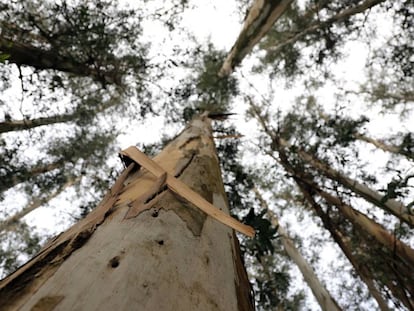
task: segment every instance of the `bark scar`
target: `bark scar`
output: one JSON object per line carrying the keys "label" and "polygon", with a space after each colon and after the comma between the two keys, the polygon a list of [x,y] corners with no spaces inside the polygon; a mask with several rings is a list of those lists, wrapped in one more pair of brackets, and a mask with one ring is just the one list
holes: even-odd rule
{"label": "bark scar", "polygon": [[150,209],[154,205],[155,201],[155,197],[167,189],[166,185],[165,185],[167,177],[167,173],[166,172],[159,177],[158,177],[154,184],[148,191],[143,194],[133,202],[129,204],[130,207],[125,216],[124,219],[128,219],[133,218],[137,216],[144,211]]}
{"label": "bark scar", "polygon": [[132,146],[120,152],[121,157],[128,158],[132,161],[142,166],[158,178],[162,177],[165,173],[166,178],[165,182],[169,189],[197,207],[205,213],[223,224],[236,230],[250,237],[255,236],[255,230],[250,226],[240,223],[239,221],[217,208],[194,191],[188,186],[174,176],[168,173],[157,163],[148,157],[134,146]]}

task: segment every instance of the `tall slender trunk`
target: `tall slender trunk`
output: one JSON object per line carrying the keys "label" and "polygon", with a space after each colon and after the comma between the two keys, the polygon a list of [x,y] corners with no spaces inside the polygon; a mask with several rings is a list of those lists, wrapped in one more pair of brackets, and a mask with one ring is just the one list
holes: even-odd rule
{"label": "tall slender trunk", "polygon": [[26,181],[31,178],[35,177],[44,173],[50,172],[63,166],[65,161],[59,160],[48,164],[35,166],[28,169],[24,168],[24,169],[17,172],[12,176],[3,178],[0,182],[0,192],[3,192],[21,183]]}
{"label": "tall slender trunk", "polygon": [[274,212],[269,208],[267,203],[262,196],[260,192],[257,188],[252,188],[262,207],[270,217],[272,225],[275,226],[280,237],[285,250],[288,255],[298,267],[302,274],[306,282],[312,291],[322,310],[330,311],[331,310],[342,310],[324,286],[319,280],[313,269],[295,246],[293,241],[291,240],[286,231],[280,224]]}
{"label": "tall slender trunk", "polygon": [[13,120],[0,122],[0,134],[8,132],[26,130],[32,129],[40,126],[61,123],[70,122],[74,122],[85,116],[87,114],[91,114],[93,110],[93,114],[98,114],[102,112],[111,107],[115,106],[120,103],[118,99],[119,98],[115,97],[102,103],[98,106],[94,107],[87,107],[89,111],[75,111],[71,113],[64,114],[51,116],[47,117],[42,117],[34,119]]}
{"label": "tall slender trunk", "polygon": [[389,249],[390,252],[394,252],[399,257],[410,267],[414,270],[414,250],[406,244],[398,239],[395,235],[391,234],[380,225],[362,213],[356,210],[348,204],[346,204],[338,198],[318,188],[313,188],[318,194],[331,204],[336,206],[338,209],[346,218],[376,239],[380,243]]}
{"label": "tall slender trunk", "polygon": [[384,151],[402,155],[412,160],[414,160],[414,155],[413,153],[405,152],[398,147],[398,146],[387,144],[383,142],[378,140],[359,133],[355,133],[354,136],[358,139],[367,142]]}
{"label": "tall slender trunk", "polygon": [[352,253],[350,244],[345,238],[343,234],[336,228],[332,225],[328,216],[323,212],[322,208],[318,205],[314,199],[304,186],[299,183],[298,185],[305,197],[321,220],[325,227],[330,233],[332,237],[354,268],[361,280],[364,282],[373,298],[375,299],[381,311],[390,311],[386,302],[382,297],[380,292],[375,285],[374,280],[375,279],[368,267],[366,267],[364,263],[359,263],[357,259]]}
{"label": "tall slender trunk", "polygon": [[[378,140],[355,131],[352,135],[357,139],[373,145],[374,146],[386,152],[402,155],[410,159],[414,159],[414,154],[411,152],[404,151],[403,149],[397,146],[385,143],[385,142]],[[329,122],[332,117],[331,117],[323,112],[324,111],[319,111],[319,116],[327,122]],[[358,94],[360,93],[355,93]]]}
{"label": "tall slender trunk", "polygon": [[[407,296],[407,292],[410,293],[410,289],[413,278],[412,272],[413,266],[413,256],[414,252],[411,248],[391,234],[382,227],[363,214],[355,210],[350,206],[345,204],[335,197],[323,191],[313,183],[299,175],[296,180],[299,186],[313,206],[321,218],[324,217],[325,222],[329,219],[318,206],[310,193],[310,191],[323,197],[329,204],[337,206],[340,213],[358,228],[361,236],[367,233],[379,244],[388,248],[388,254],[392,254],[392,258],[387,259],[398,262],[398,272],[394,269],[386,269],[386,267],[381,267],[384,275],[381,279],[385,278],[382,282],[393,294],[396,298],[411,310],[414,304],[413,300]],[[372,275],[366,283],[371,293],[381,307],[382,302],[376,297],[381,294],[373,288],[375,288],[373,280],[379,281],[372,274],[368,268],[365,268],[365,264],[356,262],[356,271],[361,270],[361,273]],[[341,245],[338,241],[340,241],[340,237],[334,237],[339,233],[338,229],[329,225],[329,229],[334,238],[354,266],[350,247],[346,246],[345,238],[341,240],[345,245]],[[404,270],[399,268],[402,264],[410,271],[404,276]],[[367,249],[362,249],[363,253],[367,254]],[[378,267],[372,267],[374,270]]]}
{"label": "tall slender trunk", "polygon": [[[369,291],[373,297],[377,302],[380,309],[385,311],[389,309],[387,304],[383,298],[375,283],[376,279],[368,267],[363,263],[359,262],[352,254],[351,247],[344,237],[340,230],[333,225],[331,223],[328,215],[324,213],[322,209],[314,199],[312,193],[319,190],[319,188],[314,186],[314,184],[302,176],[303,172],[299,173],[292,167],[288,160],[283,148],[279,150],[280,161],[283,166],[292,176],[301,191],[316,213],[321,219],[326,229],[328,230],[335,241],[342,250],[351,263],[363,282],[366,284]],[[399,293],[394,293],[397,298],[407,306],[411,305],[402,295],[403,289],[397,292]]]}
{"label": "tall slender trunk", "polygon": [[[383,200],[384,196],[376,191],[361,183],[355,180],[345,176],[331,167],[317,159],[317,158],[307,153],[302,150],[298,150],[297,153],[301,159],[315,168],[330,179],[338,182],[362,197],[366,200],[381,208],[397,217],[402,221],[414,228],[414,215],[409,214],[409,209],[402,203],[394,199]],[[279,143],[284,147],[288,147],[288,143],[282,139],[279,139]]]}
{"label": "tall slender trunk", "polygon": [[[362,281],[366,284],[369,291],[377,302],[380,309],[385,311],[389,309],[387,302],[391,297],[398,307],[401,303],[411,310],[413,305],[411,295],[411,284],[414,279],[412,272],[413,262],[412,263],[413,250],[363,214],[356,211],[349,207],[342,206],[342,214],[334,210],[325,213],[320,205],[314,199],[315,195],[321,196],[330,207],[343,202],[320,189],[313,179],[313,172],[309,175],[303,167],[299,170],[289,160],[290,146],[280,138],[277,132],[269,127],[266,118],[258,108],[251,102],[252,111],[265,132],[272,140],[272,152],[267,152],[275,161],[279,162],[295,181],[304,196],[323,223],[325,228],[330,232],[332,237],[352,264]],[[334,181],[338,181],[337,173],[325,165],[315,162],[313,158],[296,147],[293,152],[307,164]],[[357,231],[356,235],[365,241],[365,249],[358,245],[352,245],[350,240],[356,237],[342,229],[343,221],[348,218],[352,226],[346,227]],[[381,266],[376,266],[374,262],[367,261],[367,257],[374,260],[376,256],[386,256],[380,260]],[[331,222],[332,213],[341,219],[336,223]],[[388,268],[388,262],[392,262],[393,269]],[[352,180],[347,180],[348,184],[355,186]],[[391,291],[392,296],[388,293],[384,294],[387,290]],[[328,176],[327,171],[334,177]],[[278,157],[272,153],[277,152]]]}
{"label": "tall slender trunk", "polygon": [[14,224],[21,220],[25,216],[55,198],[68,188],[81,181],[81,177],[77,177],[75,178],[71,178],[64,184],[56,190],[44,197],[37,198],[32,201],[21,210],[17,212],[3,221],[0,221],[0,232],[10,230],[13,228]]}
{"label": "tall slender trunk", "polygon": [[75,120],[78,116],[76,113],[75,114],[71,114],[57,115],[49,117],[43,117],[35,119],[30,119],[16,120],[6,121],[0,122],[0,133],[4,133],[8,132],[26,130],[45,125],[49,125],[58,123],[62,123]]}
{"label": "tall slender trunk", "polygon": [[77,61],[73,57],[60,55],[57,51],[52,48],[48,49],[35,46],[25,43],[20,43],[16,41],[0,35],[0,49],[2,52],[10,55],[7,59],[10,63],[14,63],[20,66],[30,66],[36,69],[43,70],[51,69],[69,73],[81,76],[90,76],[102,83],[108,83],[121,84],[121,73],[117,71],[118,68],[107,70],[97,67],[96,65]]}
{"label": "tall slender trunk", "polygon": [[233,70],[253,48],[267,33],[276,22],[289,7],[293,0],[270,1],[268,0],[255,0],[250,8],[244,23],[243,28],[231,50],[225,60],[218,75],[222,77],[230,75]]}
{"label": "tall slender trunk", "polygon": [[[215,216],[229,212],[210,126],[210,119],[205,115],[195,120],[152,161],[146,159],[144,168],[123,153],[123,158],[127,167],[100,204],[88,216],[54,239],[34,258],[14,273],[0,282],[0,300],[3,310],[45,310],[126,310],[253,310],[251,290],[241,258],[237,239],[232,229],[202,212],[198,206],[189,203],[187,195],[177,188],[171,191],[169,187],[183,183],[191,188],[201,202],[209,202],[215,206]],[[166,171],[157,178],[152,174],[154,167]]]}

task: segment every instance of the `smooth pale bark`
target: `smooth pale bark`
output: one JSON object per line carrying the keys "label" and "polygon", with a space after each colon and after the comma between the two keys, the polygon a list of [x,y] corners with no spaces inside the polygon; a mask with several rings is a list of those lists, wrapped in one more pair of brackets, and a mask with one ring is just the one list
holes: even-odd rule
{"label": "smooth pale bark", "polygon": [[[409,267],[412,269],[413,265],[412,258],[413,260],[414,251],[405,244],[397,239],[394,235],[389,234],[384,228],[350,206],[345,204],[337,198],[323,191],[314,183],[295,170],[288,162],[283,150],[280,150],[282,165],[293,175],[296,182],[308,201],[309,201],[318,215],[322,220],[325,226],[331,233],[335,241],[341,248],[359,274],[361,278],[366,284],[371,294],[376,300],[381,310],[388,310],[388,307],[375,285],[374,280],[378,282],[373,276],[371,271],[360,262],[353,258],[350,247],[343,236],[336,228],[331,225],[328,217],[314,199],[310,192],[316,193],[325,199],[331,204],[337,206],[342,215],[349,220],[360,229],[361,233],[364,231],[369,234],[379,243],[387,247],[390,253],[397,257]],[[399,275],[403,271],[394,271],[388,276],[393,281],[386,281],[386,286],[393,292],[394,297],[410,308],[412,302],[406,296],[405,290],[396,287],[394,283],[399,279]],[[372,267],[376,269],[379,267]]]}
{"label": "smooth pale bark", "polygon": [[[354,267],[355,270],[361,279],[367,286],[370,293],[378,303],[380,310],[385,311],[389,310],[388,306],[381,294],[375,283],[376,281],[369,267],[364,263],[360,262],[352,255],[351,246],[347,241],[343,234],[331,223],[328,215],[324,213],[322,209],[313,197],[315,190],[312,182],[306,181],[303,176],[303,171],[298,173],[288,160],[286,152],[288,151],[286,142],[282,141],[278,135],[267,126],[267,121],[258,108],[251,100],[250,103],[251,108],[264,131],[273,140],[274,151],[278,151],[279,159],[270,152],[268,154],[276,161],[282,164],[285,169],[293,178],[306,199],[323,222],[324,226],[331,234],[333,238]],[[405,304],[405,300],[400,297],[401,290],[398,295],[394,296]]]}
{"label": "smooth pale bark", "polygon": [[341,12],[331,17],[324,21],[318,21],[311,24],[307,27],[305,29],[294,32],[292,36],[278,43],[268,49],[269,52],[275,53],[281,50],[285,46],[293,44],[307,35],[319,29],[325,28],[330,26],[336,23],[342,22],[348,19],[352,16],[363,12],[385,1],[386,0],[368,0],[360,4],[355,6],[344,10]]}
{"label": "smooth pale bark", "polygon": [[9,132],[27,130],[42,126],[68,122],[74,122],[82,118],[85,114],[90,113],[98,114],[106,110],[119,104],[120,102],[118,96],[113,96],[112,98],[103,102],[96,106],[88,107],[89,111],[75,111],[70,113],[50,116],[46,117],[41,117],[33,119],[11,120],[0,122],[0,134]]}
{"label": "smooth pale bark", "polygon": [[0,133],[25,130],[32,129],[40,126],[56,124],[58,123],[73,122],[82,118],[82,114],[91,113],[97,114],[104,111],[109,108],[117,105],[119,102],[118,98],[114,97],[112,99],[100,104],[99,106],[91,107],[87,107],[91,110],[89,112],[85,111],[79,112],[80,111],[75,111],[71,113],[46,117],[42,117],[34,119],[14,120],[0,122]]}
{"label": "smooth pale bark", "polygon": [[[403,150],[399,147],[394,145],[387,144],[380,140],[372,138],[357,132],[356,131],[353,135],[355,138],[365,142],[369,143],[378,148],[386,152],[402,155],[410,159],[414,159],[414,154],[407,152]],[[329,121],[330,117],[326,114],[322,112],[319,112],[320,117],[324,119],[325,121]]]}
{"label": "smooth pale bark", "polygon": [[414,159],[414,155],[413,153],[405,152],[398,147],[394,145],[387,144],[376,139],[357,133],[353,135],[356,137],[354,138],[367,142],[384,151],[402,155],[405,156],[410,159]]}
{"label": "smooth pale bark", "polygon": [[[154,188],[157,178],[130,160],[128,165],[99,206],[85,218],[50,242],[36,257],[0,283],[0,304],[3,310],[52,310],[249,310],[253,310],[250,285],[240,257],[238,242],[233,230],[203,213],[198,209],[162,186],[158,190]],[[219,209],[228,213],[228,206],[211,132],[210,119],[204,116],[189,126],[159,154],[153,160],[170,174],[178,178]],[[139,212],[133,217],[125,218],[131,208]]]}
{"label": "smooth pale bark", "polygon": [[222,77],[230,75],[233,70],[253,48],[267,33],[270,29],[289,7],[293,0],[270,1],[271,0],[255,0],[249,11],[244,23],[243,28],[231,50],[225,60],[218,75]]}
{"label": "smooth pale bark", "polygon": [[[343,175],[338,171],[335,170],[330,166],[318,160],[318,159],[302,150],[298,150],[297,153],[303,160],[317,169],[326,176],[340,183],[368,201],[390,213],[397,217],[402,221],[414,228],[414,216],[408,213],[409,209],[402,203],[394,199],[388,199],[383,202],[383,195],[363,184],[355,180]],[[288,147],[288,143],[282,139],[279,139],[280,144],[285,147]]]}
{"label": "smooth pale bark", "polygon": [[[412,227],[414,226],[414,216],[409,213],[409,209],[402,203],[394,199],[389,199],[383,201],[384,196],[376,191],[363,184],[342,174],[326,164],[318,160],[318,159],[302,150],[297,150],[296,154],[300,156],[304,161],[318,170],[323,174],[329,178],[340,183],[362,197],[366,200],[381,208],[395,216]],[[278,136],[267,126],[266,121],[260,114],[258,108],[251,101],[250,104],[257,119],[265,132],[273,140],[275,147],[279,146],[283,148],[289,148],[290,146],[288,142]],[[280,147],[277,151],[281,152]]]}
{"label": "smooth pale bark", "polygon": [[[326,176],[340,183],[365,199],[397,217],[409,225],[414,227],[414,216],[408,213],[409,209],[402,203],[394,199],[390,199],[383,201],[383,195],[362,184],[357,181],[342,175],[339,171],[334,170],[333,168],[318,160],[318,159],[302,150],[297,150],[297,154],[306,162],[317,169]],[[279,137],[270,129],[268,127],[265,119],[261,116],[257,106],[256,107],[251,101],[250,104],[257,119],[265,132],[272,140],[276,146],[280,145],[283,149],[291,147],[287,141]],[[279,147],[279,153],[281,151]]]}
{"label": "smooth pale bark", "polygon": [[271,221],[272,225],[276,227],[281,240],[287,254],[298,267],[302,274],[306,282],[312,291],[322,310],[330,311],[331,310],[342,310],[324,286],[319,280],[313,269],[295,246],[293,241],[291,240],[286,231],[280,224],[277,217],[269,207],[257,188],[252,188],[255,194],[263,208],[269,216]]}
{"label": "smooth pale bark", "polygon": [[385,151],[398,154],[399,152],[399,148],[395,146],[386,144],[382,142],[358,133],[354,134],[354,136],[358,139],[367,142],[384,151]]}
{"label": "smooth pale bark", "polygon": [[36,199],[31,202],[21,210],[9,217],[3,221],[0,221],[0,232],[9,230],[13,229],[13,226],[25,216],[55,198],[68,188],[81,181],[81,177],[76,177],[78,178],[73,178],[69,179],[66,183],[45,197]]}
{"label": "smooth pale bark", "polygon": [[372,296],[376,301],[380,310],[383,311],[388,311],[390,310],[386,302],[382,297],[380,292],[375,285],[373,280],[374,278],[371,272],[365,263],[359,263],[357,259],[352,255],[351,247],[349,242],[339,230],[332,225],[330,221],[328,216],[324,213],[322,209],[316,202],[312,196],[306,188],[298,182],[298,185],[305,197],[321,220],[325,227],[330,233],[332,237],[341,249],[344,254],[348,259],[354,268],[361,280],[364,282]]}
{"label": "smooth pale bark", "polygon": [[8,132],[26,130],[45,125],[49,125],[53,124],[66,122],[75,120],[79,116],[76,114],[66,114],[62,115],[58,115],[49,117],[43,117],[35,119],[13,120],[0,122],[0,133],[4,133]]}
{"label": "smooth pale bark", "polygon": [[392,252],[399,257],[410,267],[414,270],[414,250],[404,243],[397,239],[395,235],[391,234],[380,225],[362,213],[354,209],[350,205],[346,204],[336,197],[316,187],[312,188],[322,197],[327,200],[330,204],[337,206],[339,210],[345,217],[375,238],[378,242],[388,248]]}

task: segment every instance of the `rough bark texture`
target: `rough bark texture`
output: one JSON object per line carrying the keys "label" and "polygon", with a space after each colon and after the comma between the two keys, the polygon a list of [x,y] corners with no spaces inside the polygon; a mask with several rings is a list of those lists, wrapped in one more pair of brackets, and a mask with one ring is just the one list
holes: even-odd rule
{"label": "rough bark texture", "polygon": [[[3,310],[198,310],[253,310],[250,287],[240,256],[237,239],[233,230],[209,217],[198,209],[163,187],[151,197],[144,198],[157,181],[155,177],[135,163],[130,163],[99,206],[83,220],[53,240],[32,260],[0,283],[0,304]],[[208,118],[204,117],[188,127],[154,159],[160,165],[169,173],[177,177],[218,208],[228,213],[227,199],[224,191]],[[141,211],[133,217],[125,217],[134,204],[141,204]]]}

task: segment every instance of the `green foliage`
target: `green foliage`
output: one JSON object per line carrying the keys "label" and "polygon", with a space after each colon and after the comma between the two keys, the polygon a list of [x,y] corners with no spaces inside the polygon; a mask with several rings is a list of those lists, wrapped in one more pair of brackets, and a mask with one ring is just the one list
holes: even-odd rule
{"label": "green foliage", "polygon": [[265,218],[267,211],[263,210],[256,214],[254,208],[251,208],[246,216],[243,217],[243,222],[253,227],[256,231],[255,237],[247,242],[246,246],[250,255],[260,257],[274,253],[274,248],[272,240],[274,240],[277,232],[277,228],[273,228],[269,220]]}
{"label": "green foliage", "polygon": [[[52,51],[57,58],[72,64],[68,67],[69,71],[74,71],[85,75],[90,74],[103,84],[112,83],[121,84],[123,75],[135,71],[140,74],[145,71],[144,57],[144,50],[135,43],[141,32],[140,17],[133,10],[121,10],[109,1],[94,0],[86,2],[72,3],[65,1],[57,3],[33,0],[15,4],[9,4],[0,17],[4,19],[5,13],[9,16],[7,24],[3,24],[5,37],[17,37],[23,45],[35,46],[46,51]],[[33,36],[22,36],[27,31],[32,31]],[[125,49],[119,49],[122,45]]]}
{"label": "green foliage", "polygon": [[2,241],[0,244],[0,278],[1,278],[12,272],[34,255],[40,250],[40,244],[41,238],[37,234],[33,232],[33,228],[21,222],[14,223],[14,230],[11,232],[0,232],[0,240]]}
{"label": "green foliage", "polygon": [[[391,199],[398,199],[400,200],[405,198],[410,194],[409,190],[412,188],[411,181],[414,177],[414,175],[413,174],[409,174],[404,176],[401,175],[403,174],[398,174],[397,177],[393,178],[387,185],[386,189],[381,189],[383,190],[381,191],[385,193],[381,200],[383,203]],[[409,209],[407,212],[413,215],[413,211]],[[411,201],[409,205],[412,205]]]}
{"label": "green foliage", "polygon": [[410,0],[402,0],[398,1],[386,2],[382,5],[382,9],[392,18],[392,34],[386,43],[380,46],[371,46],[371,38],[367,37],[366,40],[369,47],[372,51],[372,56],[367,65],[368,77],[366,83],[360,85],[360,92],[365,95],[372,104],[380,107],[385,112],[398,112],[403,116],[408,114],[412,109],[412,102],[414,101],[413,80],[414,69],[412,56],[414,52],[413,47],[411,43],[414,39],[414,25],[412,21],[412,16],[414,13],[414,3]]}
{"label": "green foliage", "polygon": [[10,54],[5,53],[1,53],[0,51],[0,63],[5,63],[5,62],[10,56]]}
{"label": "green foliage", "polygon": [[[195,58],[189,60],[185,67],[191,68],[192,72],[184,80],[180,81],[180,85],[174,89],[173,94],[174,106],[173,110],[181,110],[183,119],[188,122],[195,115],[205,111],[216,112],[227,112],[231,110],[231,99],[239,94],[238,82],[236,78],[231,76],[222,78],[217,76],[226,55],[224,51],[219,51],[214,48],[212,44],[209,44],[206,50],[197,49],[193,56]],[[177,108],[177,101],[182,106]]]}
{"label": "green foliage", "polygon": [[351,35],[363,25],[363,21],[358,20],[353,14],[347,17],[340,23],[342,27],[334,26],[335,16],[341,14],[352,6],[358,5],[362,1],[333,2],[323,1],[310,1],[300,5],[294,2],[277,23],[269,32],[259,45],[265,52],[265,56],[260,57],[261,62],[253,69],[258,72],[262,72],[266,69],[270,69],[271,77],[284,77],[288,82],[300,77],[306,72],[316,68],[323,71],[322,76],[330,75],[329,69],[321,66],[337,60],[341,56],[340,49],[347,37]]}

